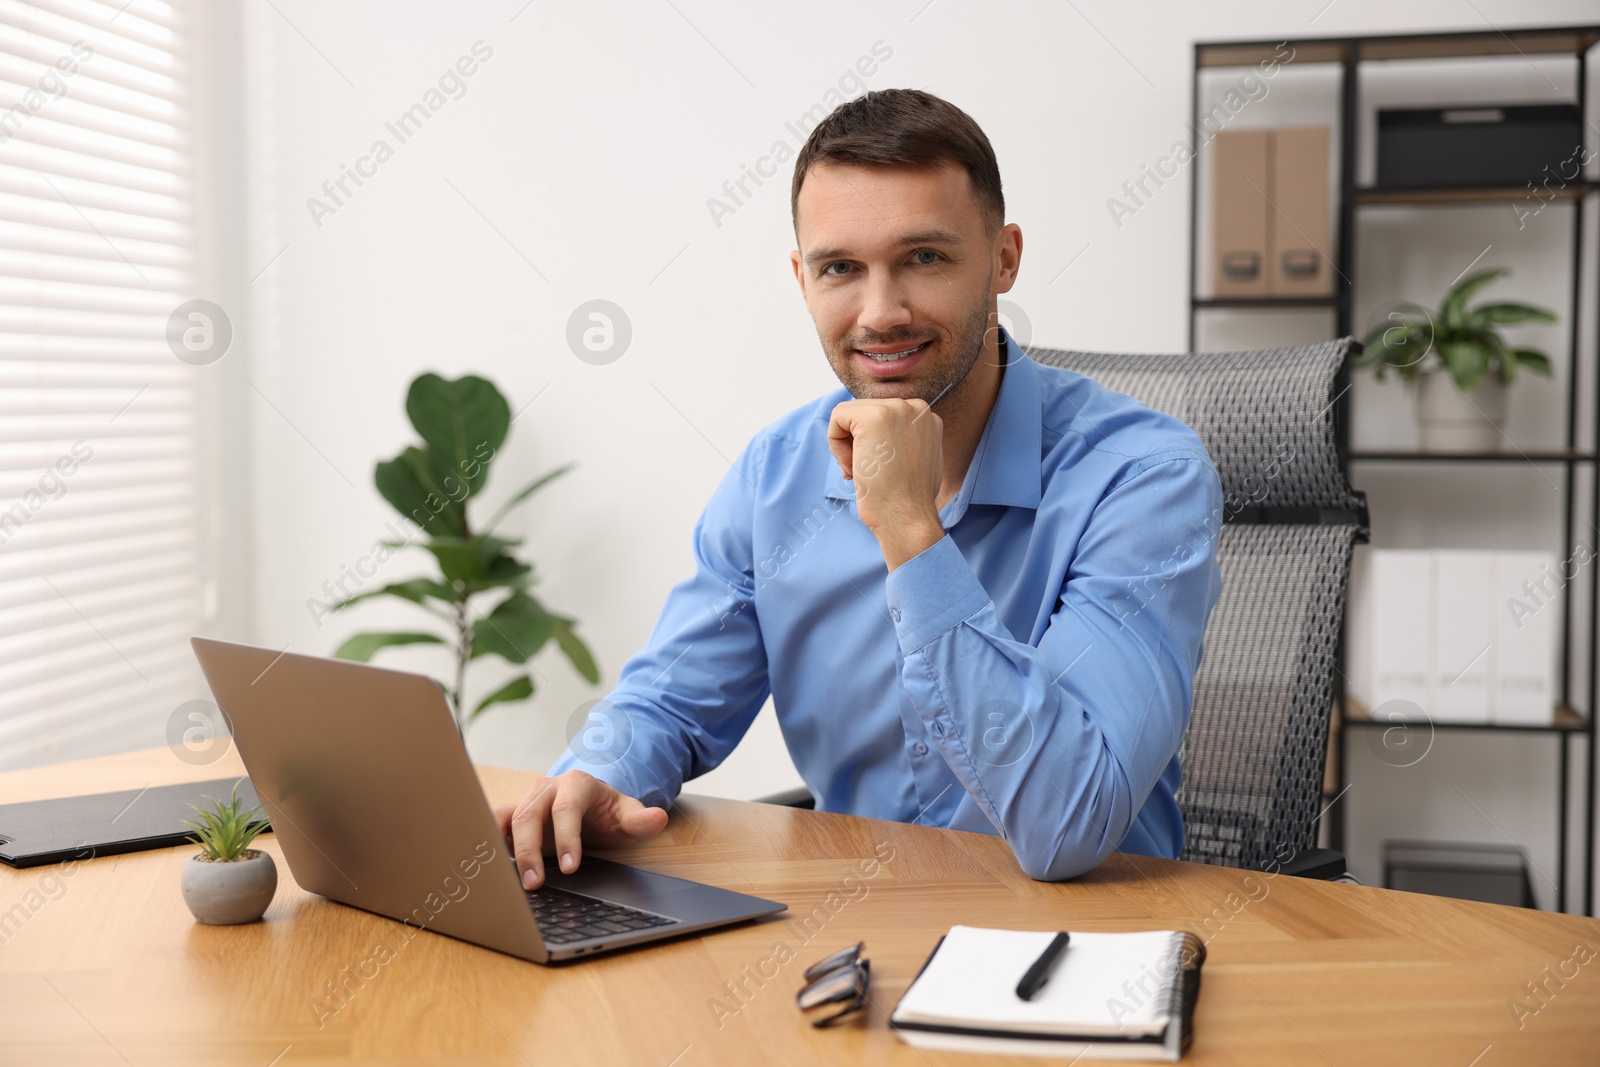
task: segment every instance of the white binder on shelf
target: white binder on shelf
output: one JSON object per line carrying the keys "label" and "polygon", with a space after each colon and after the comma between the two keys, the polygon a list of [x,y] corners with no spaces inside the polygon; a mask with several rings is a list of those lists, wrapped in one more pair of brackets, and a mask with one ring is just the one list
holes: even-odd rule
{"label": "white binder on shelf", "polygon": [[1399,718],[1420,718],[1413,709],[1431,715],[1432,641],[1432,577],[1429,551],[1378,549],[1369,553],[1367,598],[1370,612],[1370,713],[1383,721]]}
{"label": "white binder on shelf", "polygon": [[1486,551],[1434,550],[1433,557],[1433,675],[1431,715],[1436,722],[1489,723],[1491,702],[1490,684],[1495,636],[1494,599],[1497,588],[1495,580],[1495,553]]}
{"label": "white binder on shelf", "polygon": [[1505,725],[1549,725],[1553,719],[1555,696],[1555,638],[1558,616],[1564,606],[1554,557],[1544,552],[1500,552],[1495,555],[1494,639],[1491,690],[1492,722]]}

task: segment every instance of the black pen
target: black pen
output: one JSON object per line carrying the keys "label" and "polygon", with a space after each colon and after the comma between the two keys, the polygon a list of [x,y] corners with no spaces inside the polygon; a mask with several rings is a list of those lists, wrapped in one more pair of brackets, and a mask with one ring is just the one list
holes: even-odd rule
{"label": "black pen", "polygon": [[1069,934],[1063,931],[1056,934],[1052,940],[1035,962],[1029,967],[1016,988],[1016,996],[1025,1001],[1031,1000],[1048,981],[1068,945],[1070,938]]}

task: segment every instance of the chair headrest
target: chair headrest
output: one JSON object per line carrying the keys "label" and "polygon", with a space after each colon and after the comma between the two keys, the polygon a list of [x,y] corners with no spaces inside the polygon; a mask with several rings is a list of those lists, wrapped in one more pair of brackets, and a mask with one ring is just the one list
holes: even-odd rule
{"label": "chair headrest", "polygon": [[1344,361],[1359,348],[1351,337],[1311,345],[1254,351],[1183,354],[1108,354],[1029,347],[1028,353],[1038,363],[1067,368],[1183,421],[1196,432],[1212,456],[1220,478],[1229,515],[1247,509],[1317,509],[1365,514],[1365,497],[1351,489],[1340,466],[1334,435],[1335,383]]}

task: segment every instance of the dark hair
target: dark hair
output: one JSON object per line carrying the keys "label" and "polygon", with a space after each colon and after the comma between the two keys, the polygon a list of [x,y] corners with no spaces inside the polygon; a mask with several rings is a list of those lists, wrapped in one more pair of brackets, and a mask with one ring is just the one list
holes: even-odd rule
{"label": "dark hair", "polygon": [[964,168],[990,235],[1000,230],[1005,217],[1001,178],[991,143],[976,122],[958,107],[932,94],[912,89],[875,90],[838,106],[814,128],[796,159],[791,190],[791,214],[797,228],[798,197],[809,167],[820,163],[873,166],[908,165],[931,167],[951,162]]}

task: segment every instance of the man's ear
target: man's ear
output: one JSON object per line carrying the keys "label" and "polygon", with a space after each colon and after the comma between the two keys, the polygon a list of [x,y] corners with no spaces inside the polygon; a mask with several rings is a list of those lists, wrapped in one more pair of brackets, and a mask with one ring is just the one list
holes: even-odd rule
{"label": "man's ear", "polygon": [[995,290],[996,294],[1006,293],[1013,287],[1020,269],[1020,262],[1022,250],[1022,235],[1019,225],[1012,223],[1004,226],[996,237],[996,252],[998,263],[996,271]]}
{"label": "man's ear", "polygon": [[798,284],[799,284],[803,301],[806,296],[806,280],[803,271],[801,253],[797,249],[791,251],[791,264]]}

